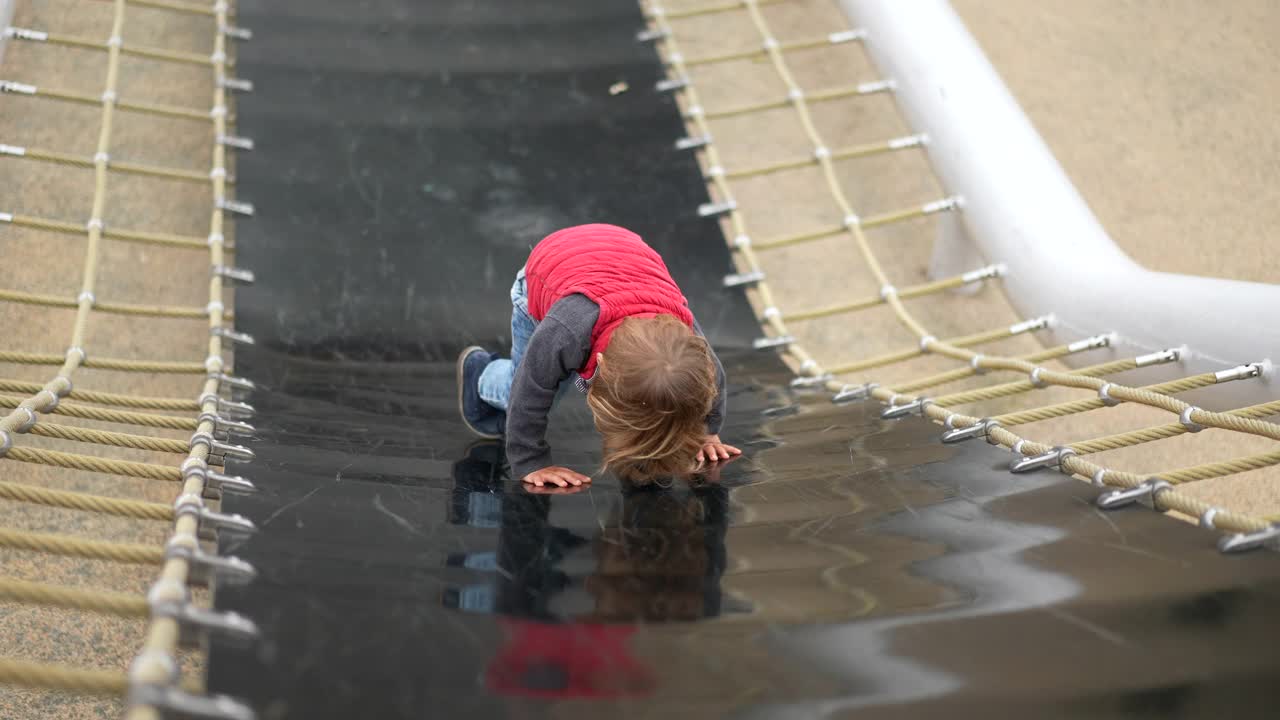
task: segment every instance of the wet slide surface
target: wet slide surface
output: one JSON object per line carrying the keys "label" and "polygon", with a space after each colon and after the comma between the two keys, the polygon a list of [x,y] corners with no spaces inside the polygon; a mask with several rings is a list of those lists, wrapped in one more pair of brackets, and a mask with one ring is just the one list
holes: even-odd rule
{"label": "wet slide surface", "polygon": [[[242,0],[238,21],[257,33],[239,54],[239,73],[258,84],[238,105],[238,129],[260,148],[239,158],[237,193],[258,205],[258,216],[237,226],[238,263],[257,271],[258,283],[237,293],[237,326],[259,342],[237,352],[237,371],[265,386],[245,399],[258,407],[257,462],[233,469],[258,483],[258,495],[225,497],[224,509],[250,516],[261,530],[221,546],[258,567],[256,582],[217,587],[216,607],[246,613],[261,625],[264,639],[253,647],[213,646],[208,670],[211,690],[247,697],[265,718],[933,717],[1273,717],[1280,671],[1280,559],[1273,553],[1221,557],[1207,533],[1141,508],[1105,515],[1093,508],[1094,489],[1052,472],[1013,477],[1003,469],[1010,455],[980,442],[944,447],[937,427],[916,418],[889,424],[873,405],[838,406],[787,390],[788,372],[777,356],[748,349],[759,330],[743,294],[720,287],[732,263],[716,223],[696,216],[707,195],[694,157],[671,149],[684,128],[672,99],[650,89],[664,74],[653,49],[632,40],[643,21],[634,0]],[[577,494],[534,495],[508,477],[499,445],[470,438],[457,419],[454,359],[466,344],[505,348],[509,333],[508,287],[532,244],[560,226],[607,221],[635,229],[663,254],[726,366],[731,384],[725,439],[745,449],[745,457],[692,487],[631,491],[607,475]],[[598,440],[581,397],[567,393],[555,409],[550,439],[558,462],[589,471],[599,464]]]}

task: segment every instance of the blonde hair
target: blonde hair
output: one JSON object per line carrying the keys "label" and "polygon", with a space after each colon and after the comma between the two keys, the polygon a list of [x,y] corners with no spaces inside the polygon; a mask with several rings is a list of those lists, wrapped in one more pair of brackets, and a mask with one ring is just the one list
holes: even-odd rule
{"label": "blonde hair", "polygon": [[645,485],[659,478],[687,473],[693,469],[694,459],[706,435],[706,418],[712,407],[717,390],[715,366],[709,344],[673,315],[661,315],[651,318],[628,318],[614,331],[586,398],[604,442],[603,451],[605,467],[635,484]]}

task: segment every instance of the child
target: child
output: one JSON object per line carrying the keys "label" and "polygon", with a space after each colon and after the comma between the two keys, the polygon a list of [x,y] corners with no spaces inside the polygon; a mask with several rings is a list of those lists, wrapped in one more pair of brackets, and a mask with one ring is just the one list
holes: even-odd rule
{"label": "child", "polygon": [[660,256],[634,233],[614,225],[594,224],[568,228],[549,235],[535,247],[512,287],[512,358],[503,360],[474,345],[461,353],[458,362],[459,404],[466,426],[482,437],[497,438],[505,432],[508,458],[515,476],[532,485],[579,486],[592,479],[554,463],[545,438],[548,414],[560,383],[576,372],[575,385],[584,393],[604,442],[604,461],[618,474],[638,484],[685,473],[706,462],[715,463],[741,453],[718,438],[724,411],[724,372]]}

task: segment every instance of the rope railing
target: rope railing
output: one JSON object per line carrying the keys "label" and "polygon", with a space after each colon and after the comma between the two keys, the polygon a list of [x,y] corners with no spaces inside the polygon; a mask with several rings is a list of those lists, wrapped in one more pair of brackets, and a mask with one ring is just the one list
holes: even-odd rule
{"label": "rope railing", "polygon": [[[0,80],[0,94],[45,98],[75,104],[97,106],[101,105],[101,97],[69,90],[46,87],[6,80]],[[208,122],[212,122],[211,111],[194,108],[185,108],[164,104],[139,102],[122,99],[116,99],[116,108],[122,111],[164,117]]]}
{"label": "rope railing", "polygon": [[[744,7],[744,3],[739,0],[731,0],[727,2],[722,2],[675,10],[666,10],[651,4],[647,9],[647,15],[652,19],[661,21],[666,20],[676,20],[726,12],[741,11]],[[766,5],[787,2],[787,0],[755,0],[761,4]]]}
{"label": "rope railing", "polygon": [[[1005,270],[999,266],[991,266],[966,273],[939,280],[906,287],[896,291],[899,298],[908,299],[927,296],[1000,277]],[[784,320],[793,322],[818,319],[866,309],[887,303],[887,292],[858,300],[807,310],[781,313]],[[1017,334],[1024,330],[1015,330],[1010,334]]]}
{"label": "rope railing", "polygon": [[0,222],[31,229],[80,236],[96,233],[97,237],[143,244],[187,248],[195,250],[207,250],[208,239],[171,233],[118,229],[105,227],[101,219],[82,224],[36,217],[15,213],[0,212]]}
{"label": "rope railing", "polygon": [[158,61],[201,66],[211,66],[215,64],[213,57],[196,53],[153,47],[125,45],[113,28],[113,33],[106,41],[99,41],[91,38],[45,31],[37,29],[9,26],[2,33],[7,38],[105,52],[114,56],[127,55]]}
{"label": "rope railing", "polygon": [[[203,319],[207,317],[207,310],[203,308],[104,302],[93,299],[95,310],[107,314],[182,319]],[[0,289],[0,301],[59,308],[77,308],[79,299],[24,291]],[[229,321],[235,316],[229,311],[224,311],[224,317]]]}
{"label": "rope railing", "polygon": [[[203,363],[172,361],[145,361],[115,358],[87,358],[77,346],[67,354],[78,358],[72,368],[80,367],[128,372],[172,374],[203,374],[208,371]],[[0,362],[28,365],[48,365],[68,367],[67,356],[47,353],[33,353],[17,351],[0,351]],[[93,304],[86,298],[78,303],[78,308]],[[54,394],[60,394],[54,389]]]}
{"label": "rope railing", "polygon": [[[947,341],[958,347],[969,347],[994,342],[1048,327],[1049,323],[1047,318],[1040,318],[996,329],[954,338]],[[898,363],[927,353],[923,346],[919,345],[913,348],[893,352],[878,356],[827,368],[827,373],[838,374],[846,374]]]}
{"label": "rope railing", "polygon": [[[122,174],[199,183],[208,183],[212,180],[207,173],[140,163],[107,159],[107,170]],[[95,161],[93,157],[85,156],[33,147],[0,144],[0,156],[66,166],[90,169],[94,167]],[[234,183],[234,178],[228,178],[229,183]]]}
{"label": "rope railing", "polygon": [[[54,413],[68,417],[144,427],[194,431],[198,423],[191,418],[110,409],[77,404],[65,401],[59,401],[52,407],[46,405],[40,412]],[[25,398],[0,393],[0,408],[18,409],[24,407]],[[34,413],[39,408],[28,408]]]}
{"label": "rope railing", "polygon": [[[184,13],[215,17],[216,13],[213,4],[203,4],[181,0],[126,0],[126,5],[141,7],[170,10]],[[95,0],[99,2],[109,2],[112,0]]]}
{"label": "rope railing", "polygon": [[[1104,334],[1084,339],[1074,343],[1064,344],[1020,356],[1019,359],[1037,363],[1058,359],[1095,349],[1110,347],[1113,338],[1111,334]],[[947,384],[978,375],[982,371],[971,364],[969,367],[957,368],[939,373],[906,383],[902,383],[895,386],[899,393],[903,393]]]}
{"label": "rope railing", "polygon": [[[792,52],[833,46],[861,40],[865,35],[859,31],[848,31],[833,33],[825,37],[784,43],[776,43],[776,48],[784,52]],[[757,58],[768,54],[770,45],[766,42],[763,46],[699,57],[683,58],[681,63],[686,67],[696,67]]]}
{"label": "rope railing", "polygon": [[[758,348],[782,347],[797,363],[800,376],[818,379],[841,400],[867,396],[890,405],[885,417],[897,417],[915,412],[943,423],[949,430],[944,439],[958,440],[978,434],[1029,457],[1015,463],[1015,472],[1054,464],[1063,471],[1094,479],[1097,484],[1122,488],[1099,499],[1106,508],[1121,505],[1153,485],[1139,475],[1102,468],[1079,458],[1074,452],[1056,450],[1045,460],[1046,447],[1015,435],[993,418],[977,418],[956,413],[931,398],[915,398],[903,405],[893,404],[903,398],[898,391],[871,383],[861,387],[848,386],[829,376],[909,360],[926,351],[966,363],[968,367],[909,381],[902,387],[919,390],[989,371],[1024,373],[1030,382],[1009,384],[995,392],[1014,394],[1043,384],[1102,391],[1102,398],[1082,404],[1130,402],[1174,413],[1190,432],[1210,426],[1280,440],[1280,426],[1243,415],[1210,412],[1158,392],[1110,383],[1080,373],[1048,371],[1037,363],[1071,354],[1069,345],[1015,358],[982,355],[951,341],[940,341],[909,312],[863,232],[876,223],[894,222],[958,208],[951,198],[911,210],[870,219],[860,219],[850,204],[834,168],[833,157],[811,117],[807,101],[784,56],[785,48],[774,36],[757,0],[739,0],[732,9],[744,9],[759,34],[764,53],[789,93],[788,98],[812,147],[829,193],[845,219],[838,225],[763,242],[752,242],[728,181],[732,172],[724,167],[698,96],[697,88],[668,17],[671,13],[650,5],[648,15],[655,28],[649,35],[665,45],[666,64],[673,79],[672,88],[683,92],[692,136],[676,146],[701,149],[707,168],[704,173],[718,202],[713,203],[733,234],[732,247],[748,270],[740,275],[753,277],[763,313],[759,320],[770,335],[756,342]],[[825,369],[787,332],[786,320],[796,318],[779,310],[756,251],[838,236],[850,237],[899,324],[919,338],[919,348]],[[1219,543],[1224,551],[1253,547],[1280,534],[1264,520],[1226,511],[1181,493],[1168,484],[1149,491],[1154,505],[1201,517],[1202,524],[1237,533]],[[1252,460],[1209,464],[1193,473],[1197,478],[1208,472],[1228,474],[1266,462],[1270,454]],[[1238,368],[1217,373],[1217,379],[1185,378],[1165,387],[1208,387],[1227,375],[1256,376],[1259,366],[1250,374]],[[851,303],[850,313],[881,304]]]}
{"label": "rope railing", "polygon": [[[920,135],[910,135],[883,141],[852,146],[832,151],[832,157],[837,160],[846,160],[862,158],[920,147],[924,144],[925,138]],[[818,162],[815,156],[779,162],[724,173],[728,179],[739,179],[761,176],[784,171],[811,167]],[[778,107],[785,107],[785,103]],[[711,115],[714,120],[716,115]]]}
{"label": "rope railing", "polygon": [[[73,388],[66,396],[72,399],[90,403],[142,409],[149,409],[193,412],[200,409],[200,402],[179,398],[144,397],[123,394],[81,390]],[[21,392],[31,394],[38,393],[42,389],[39,384],[21,380],[0,378],[0,392]]]}
{"label": "rope railing", "polygon": [[[843,220],[839,223],[821,228],[753,243],[753,248],[757,250],[775,249],[818,240],[847,235],[850,233],[850,228],[856,226],[861,231],[915,219],[955,209],[956,203],[955,198],[944,199],[864,218],[860,218],[852,212],[846,213]],[[828,167],[832,158],[828,154],[815,153],[816,161]],[[893,287],[887,281],[881,286]]]}
{"label": "rope railing", "polygon": [[[44,384],[16,379],[0,379],[0,408],[9,409],[0,420],[0,460],[182,484],[173,506],[0,481],[0,498],[34,505],[173,524],[164,547],[0,528],[0,547],[76,558],[155,566],[160,572],[146,598],[0,578],[0,600],[145,617],[149,619],[141,650],[127,674],[0,659],[0,682],[70,691],[127,696],[130,718],[160,718],[176,710],[208,717],[252,717],[250,708],[224,697],[206,697],[179,683],[175,655],[181,628],[252,636],[257,630],[245,618],[193,606],[187,586],[206,581],[212,572],[231,580],[251,578],[254,569],[241,561],[207,554],[200,543],[202,534],[221,529],[252,531],[252,522],[207,508],[205,497],[217,498],[223,490],[252,491],[251,482],[215,471],[227,458],[252,459],[252,451],[218,438],[223,434],[253,430],[237,419],[252,415],[252,407],[220,397],[220,389],[252,386],[250,382],[225,374],[224,343],[253,341],[230,327],[233,316],[222,304],[225,281],[251,281],[251,274],[227,264],[230,248],[224,238],[224,213],[252,214],[253,207],[230,198],[226,147],[248,148],[251,142],[228,134],[228,90],[249,90],[249,83],[228,76],[227,37],[247,38],[249,32],[228,24],[229,4],[223,0],[206,7],[168,0],[112,0],[112,31],[106,43],[58,33],[9,28],[6,37],[104,51],[107,79],[100,97],[0,80],[0,92],[100,106],[102,120],[95,154],[91,158],[17,145],[0,146],[5,156],[95,171],[91,219],[83,224],[0,212],[0,223],[87,238],[81,288],[75,299],[21,290],[0,290],[0,301],[75,310],[69,349],[63,354],[3,350],[0,362],[58,367],[53,379]],[[208,304],[202,308],[99,302],[95,294],[101,242],[112,240],[207,251]],[[200,238],[148,231],[107,228],[104,219],[108,175],[121,173],[205,184],[211,189],[208,237]],[[206,358],[199,362],[138,360],[89,356],[83,340],[94,312],[155,318],[205,319],[209,328]],[[157,116],[209,120],[213,125],[212,161],[209,173],[110,160],[113,115],[122,108]],[[122,55],[210,67],[212,74],[212,111],[200,111],[121,101],[116,97]],[[128,4],[208,15],[214,20],[214,52],[209,56],[124,43],[121,36]],[[145,397],[74,389],[73,378],[80,367],[138,373],[202,375],[203,379],[197,399]],[[183,456],[182,463],[160,464],[30,447],[15,441],[26,436]],[[44,414],[191,433],[189,440],[52,423]],[[180,411],[183,417],[144,411]]]}

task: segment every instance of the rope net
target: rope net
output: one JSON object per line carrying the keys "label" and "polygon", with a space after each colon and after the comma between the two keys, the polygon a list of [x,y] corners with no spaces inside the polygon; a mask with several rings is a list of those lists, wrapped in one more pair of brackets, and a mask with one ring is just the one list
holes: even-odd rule
{"label": "rope net", "polygon": [[[796,387],[820,387],[833,393],[836,402],[867,398],[886,403],[885,418],[917,414],[944,424],[946,442],[978,437],[1014,450],[1014,472],[1051,467],[1115,490],[1099,497],[1100,507],[1113,508],[1141,500],[1161,511],[1175,511],[1199,520],[1203,526],[1233,533],[1219,542],[1223,551],[1253,548],[1280,535],[1272,517],[1260,517],[1214,505],[1176,486],[1277,465],[1280,455],[1273,447],[1254,455],[1140,475],[1091,462],[1085,455],[1135,446],[1208,429],[1280,441],[1280,425],[1266,421],[1280,406],[1267,403],[1225,412],[1211,412],[1175,397],[1180,393],[1230,382],[1248,382],[1262,375],[1261,363],[1134,388],[1107,378],[1118,373],[1178,362],[1179,351],[1167,350],[1064,370],[1052,361],[1111,346],[1110,332],[1066,345],[1007,356],[983,347],[1051,326],[1052,318],[1030,319],[1012,326],[939,339],[929,329],[945,321],[933,310],[929,320],[904,301],[999,281],[1004,268],[997,264],[954,277],[900,287],[885,266],[886,252],[899,257],[903,249],[876,242],[869,231],[895,226],[900,243],[913,224],[934,215],[943,223],[962,208],[930,178],[919,184],[939,192],[936,199],[883,214],[861,215],[848,189],[882,181],[882,175],[850,177],[850,168],[866,161],[888,169],[886,158],[914,154],[922,175],[930,174],[921,152],[928,140],[909,129],[887,139],[838,148],[827,142],[824,128],[837,124],[815,112],[836,99],[870,104],[870,97],[891,96],[895,80],[885,77],[850,87],[804,88],[793,68],[819,49],[861,44],[862,30],[835,28],[828,36],[791,38],[776,34],[774,24],[794,26],[798,13],[817,15],[814,2],[747,0],[708,4],[687,0],[643,3],[650,27],[636,39],[657,42],[669,73],[656,89],[678,93],[689,134],[674,149],[699,152],[712,201],[698,209],[700,215],[720,219],[741,271],[726,278],[726,286],[748,285],[765,333],[755,346],[780,350],[797,372]],[[808,309],[791,310],[767,277],[786,265],[837,267],[847,274],[854,271],[833,261],[837,244],[855,250],[856,264],[879,291],[864,297]],[[1177,421],[1063,445],[1045,444],[1020,433],[1022,426],[1123,404],[1163,411]],[[853,323],[858,316],[888,311],[897,334],[906,333],[912,340],[896,350],[849,359],[819,357],[797,339],[797,325],[812,337],[849,336],[821,323]],[[789,205],[788,181],[807,172],[805,190],[824,189],[830,222],[759,239],[748,230],[747,218],[769,225],[779,215],[795,226],[817,214],[799,202]],[[989,409],[1045,388],[1085,390],[1093,396],[997,413]],[[923,376],[899,370],[894,382],[854,384],[844,378],[867,371],[890,372],[927,356],[939,370]],[[743,102],[744,75],[781,87],[777,99]],[[897,114],[889,107],[839,106],[845,115],[866,123],[876,113]],[[790,156],[764,163],[755,158],[766,134]],[[848,54],[826,57],[828,67],[854,67]],[[767,191],[743,184],[768,175]],[[941,386],[964,381],[968,388],[945,393]],[[798,137],[786,136],[788,126],[798,128]],[[741,168],[731,160],[749,155]],[[686,40],[699,52],[685,53]]]}
{"label": "rope net", "polygon": [[[250,717],[250,709],[231,698],[205,696],[197,683],[183,683],[182,671],[199,670],[199,657],[183,649],[210,632],[255,633],[252,622],[200,606],[202,588],[216,578],[251,577],[253,568],[234,558],[219,557],[208,542],[218,530],[252,531],[249,521],[216,512],[223,490],[252,491],[248,481],[218,472],[226,458],[249,460],[253,454],[233,440],[253,430],[242,421],[253,409],[229,396],[249,383],[230,375],[232,343],[253,341],[232,329],[230,281],[251,281],[251,275],[233,267],[226,214],[252,214],[252,207],[233,198],[228,148],[249,149],[252,142],[230,134],[232,91],[250,91],[252,85],[233,76],[232,39],[248,39],[249,32],[233,26],[230,2],[170,0],[80,0],[69,13],[34,1],[3,32],[10,46],[0,72],[0,103],[18,105],[31,120],[2,124],[0,169],[20,182],[7,182],[0,198],[0,250],[6,259],[0,279],[0,316],[8,326],[0,343],[0,501],[13,508],[0,524],[0,549],[7,561],[0,575],[0,602],[65,609],[124,619],[111,626],[131,632],[131,657],[102,667],[71,667],[44,659],[0,658],[0,684],[112,697],[132,720],[164,717],[178,707],[229,717]],[[120,96],[124,87],[137,94],[173,87],[175,96],[203,87],[208,107]],[[170,146],[173,159],[155,163],[144,155],[154,143]],[[185,37],[196,49],[152,46],[146,39],[168,40]],[[74,290],[64,281],[79,256],[79,281]],[[44,80],[100,89],[47,87]],[[85,127],[98,128],[91,147],[82,135]],[[46,531],[52,523],[68,525],[69,534]],[[168,221],[186,225],[177,233],[164,228]],[[50,257],[58,266],[42,272]]]}

